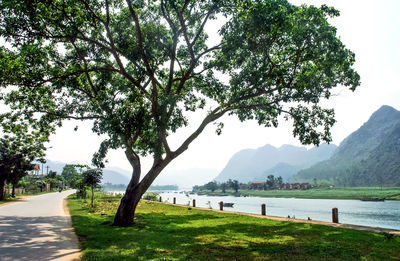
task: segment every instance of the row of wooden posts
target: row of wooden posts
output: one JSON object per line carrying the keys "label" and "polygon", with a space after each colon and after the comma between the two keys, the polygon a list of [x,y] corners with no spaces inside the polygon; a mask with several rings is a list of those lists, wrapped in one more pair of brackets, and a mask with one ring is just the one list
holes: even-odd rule
{"label": "row of wooden posts", "polygon": [[[336,208],[332,208],[332,223],[339,223],[338,213],[338,209],[335,207]],[[266,204],[261,204],[261,215],[266,215]],[[218,203],[221,211],[223,210],[223,201],[222,201]],[[196,201],[197,200],[193,199],[192,204],[193,207],[196,207]],[[176,204],[176,199],[174,196],[173,200],[173,204]],[[162,197],[161,198],[160,196],[159,201],[162,202]]]}

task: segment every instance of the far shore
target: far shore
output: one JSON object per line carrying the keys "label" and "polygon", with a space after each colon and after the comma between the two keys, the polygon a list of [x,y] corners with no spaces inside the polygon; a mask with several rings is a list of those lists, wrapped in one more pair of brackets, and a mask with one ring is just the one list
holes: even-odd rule
{"label": "far shore", "polygon": [[384,188],[376,187],[339,187],[335,188],[316,188],[304,190],[238,190],[238,192],[231,190],[227,190],[223,193],[221,190],[209,191],[211,190],[194,191],[198,194],[204,194],[210,196],[233,196],[244,197],[248,196],[265,197],[290,198],[326,199],[347,199],[358,200],[362,199],[367,200],[381,199],[388,200],[400,200],[400,187],[382,187]]}

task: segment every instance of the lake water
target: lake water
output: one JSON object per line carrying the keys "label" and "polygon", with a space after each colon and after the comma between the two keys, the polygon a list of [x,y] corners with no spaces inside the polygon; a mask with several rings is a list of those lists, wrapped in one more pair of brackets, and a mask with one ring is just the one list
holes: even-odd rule
{"label": "lake water", "polygon": [[165,192],[160,194],[163,200],[172,203],[175,196],[176,203],[184,205],[191,204],[193,199],[196,199],[196,207],[219,209],[219,201],[235,203],[233,207],[224,207],[224,211],[231,211],[258,214],[261,214],[261,204],[266,204],[266,215],[285,217],[289,215],[298,219],[306,219],[309,217],[314,220],[327,221],[332,222],[332,207],[338,208],[339,214],[339,223],[360,225],[395,229],[400,230],[400,201],[393,201],[375,202],[355,200],[310,199],[284,198],[239,197],[225,196],[187,195],[181,192]]}

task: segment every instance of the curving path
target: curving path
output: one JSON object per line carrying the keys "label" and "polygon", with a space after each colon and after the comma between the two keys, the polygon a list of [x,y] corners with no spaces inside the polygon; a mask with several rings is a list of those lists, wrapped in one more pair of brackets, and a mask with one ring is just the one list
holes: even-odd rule
{"label": "curving path", "polygon": [[60,193],[56,192],[30,197],[24,200],[2,206],[0,204],[0,260],[4,261],[13,260],[79,260],[80,252],[77,238],[72,228],[70,216],[64,209],[64,198],[76,191],[68,190]]}

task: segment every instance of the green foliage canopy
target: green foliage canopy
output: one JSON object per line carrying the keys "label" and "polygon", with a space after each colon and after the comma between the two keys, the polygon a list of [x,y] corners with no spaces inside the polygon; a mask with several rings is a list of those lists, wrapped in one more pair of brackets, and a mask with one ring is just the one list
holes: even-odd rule
{"label": "green foliage canopy", "polygon": [[[266,126],[278,126],[278,117],[282,115],[293,120],[293,134],[304,144],[318,144],[320,140],[331,141],[329,129],[334,123],[333,110],[321,108],[318,104],[322,98],[329,98],[335,85],[344,85],[353,90],[359,85],[359,75],[352,69],[354,54],[343,45],[336,35],[336,29],[327,22],[327,17],[338,16],[338,11],[330,7],[294,6],[284,0],[263,1],[245,0],[201,1],[179,0],[146,1],[98,0],[3,0],[0,4],[0,35],[7,43],[0,48],[0,72],[1,99],[13,109],[4,119],[16,118],[51,132],[66,119],[92,120],[94,133],[109,135],[93,158],[93,163],[100,168],[109,149],[123,148],[133,168],[132,190],[142,195],[166,165],[185,151],[209,123],[216,121],[225,114],[235,114],[241,121],[253,119]],[[213,106],[195,131],[176,149],[169,148],[168,137],[178,129],[189,124],[184,112],[197,110]],[[229,21],[219,30],[221,41],[211,46],[204,25],[223,16]],[[140,154],[154,156],[153,167],[140,183]],[[226,75],[228,81],[221,81],[219,73]],[[219,124],[217,134],[222,130]]]}

